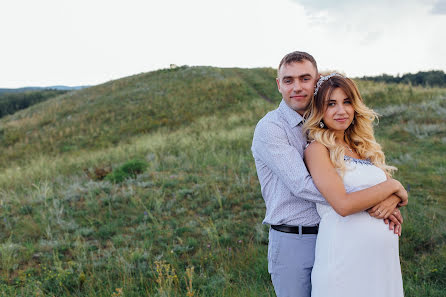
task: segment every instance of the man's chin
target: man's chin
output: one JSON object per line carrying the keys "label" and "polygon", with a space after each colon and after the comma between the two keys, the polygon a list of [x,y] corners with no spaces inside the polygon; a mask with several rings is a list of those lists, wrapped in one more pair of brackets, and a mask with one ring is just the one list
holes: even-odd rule
{"label": "man's chin", "polygon": [[302,115],[306,110],[307,109],[307,105],[293,105],[295,106],[291,107],[293,110]]}

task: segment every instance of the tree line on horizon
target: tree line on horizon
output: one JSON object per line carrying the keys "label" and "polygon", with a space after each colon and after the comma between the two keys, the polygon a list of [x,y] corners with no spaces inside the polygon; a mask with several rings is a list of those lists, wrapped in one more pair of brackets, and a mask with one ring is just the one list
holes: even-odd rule
{"label": "tree line on horizon", "polygon": [[410,84],[414,86],[433,87],[446,87],[446,75],[443,71],[439,70],[433,70],[429,71],[420,71],[414,74],[410,73],[395,76],[384,74],[377,76],[364,76],[359,79],[372,81],[376,82],[393,83],[399,83]]}
{"label": "tree line on horizon", "polygon": [[16,93],[4,93],[0,94],[0,118],[26,108],[33,105],[47,100],[55,96],[68,92],[64,90],[46,89],[44,90],[28,91]]}

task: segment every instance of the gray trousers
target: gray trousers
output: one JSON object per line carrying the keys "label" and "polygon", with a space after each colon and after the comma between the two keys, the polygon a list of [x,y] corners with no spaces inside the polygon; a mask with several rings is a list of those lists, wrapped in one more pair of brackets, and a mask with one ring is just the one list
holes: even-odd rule
{"label": "gray trousers", "polygon": [[297,234],[284,233],[270,228],[269,234],[268,257],[268,268],[277,297],[311,297],[311,273],[314,262],[315,247],[317,234],[305,234],[301,235]]}

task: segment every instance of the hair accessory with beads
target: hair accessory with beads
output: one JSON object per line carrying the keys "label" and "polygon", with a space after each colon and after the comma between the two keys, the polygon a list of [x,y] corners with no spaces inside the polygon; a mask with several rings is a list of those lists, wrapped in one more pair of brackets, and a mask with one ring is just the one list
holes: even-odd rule
{"label": "hair accessory with beads", "polygon": [[328,80],[332,77],[336,76],[343,77],[341,74],[334,72],[326,76],[321,76],[318,81],[316,85],[315,91],[314,92],[314,96],[316,96],[319,89],[324,82]]}

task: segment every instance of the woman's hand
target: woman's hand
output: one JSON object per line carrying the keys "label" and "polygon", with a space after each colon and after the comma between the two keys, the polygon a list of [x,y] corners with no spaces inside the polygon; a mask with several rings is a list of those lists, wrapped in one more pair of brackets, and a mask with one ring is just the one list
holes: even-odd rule
{"label": "woman's hand", "polygon": [[379,203],[372,208],[368,210],[368,213],[372,216],[379,219],[386,219],[391,215],[392,215],[399,202],[401,201],[399,196],[393,195]]}

